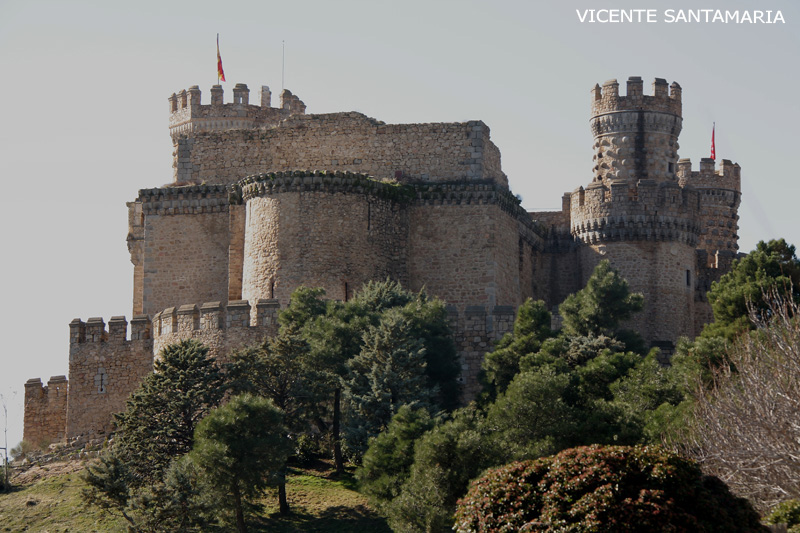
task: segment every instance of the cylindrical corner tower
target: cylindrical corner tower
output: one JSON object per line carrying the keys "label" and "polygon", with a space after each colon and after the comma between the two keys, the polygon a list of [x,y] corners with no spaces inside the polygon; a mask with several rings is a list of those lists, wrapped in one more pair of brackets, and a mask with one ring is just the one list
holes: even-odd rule
{"label": "cylindrical corner tower", "polygon": [[681,130],[681,87],[675,82],[670,87],[664,79],[655,79],[652,95],[643,95],[641,77],[630,77],[627,84],[627,96],[620,96],[617,80],[610,80],[592,90],[592,110],[591,125],[594,136],[594,178],[585,190],[583,186],[570,195],[571,231],[574,237],[584,243],[580,252],[581,271],[585,282],[598,262],[606,258],[629,282],[632,290],[644,294],[646,307],[627,326],[641,332],[651,344],[668,349],[680,335],[694,336],[695,250],[698,238],[698,194],[694,189],[682,187],[678,179],[678,137]]}
{"label": "cylindrical corner tower", "polygon": [[405,254],[408,230],[407,201],[395,186],[370,179],[364,175],[345,172],[318,172],[295,171],[252,176],[239,181],[246,206],[242,298],[253,301],[259,299],[277,299],[281,305],[287,305],[293,290],[300,286],[325,288],[327,298],[347,301],[365,282],[390,278],[405,284],[407,280]]}

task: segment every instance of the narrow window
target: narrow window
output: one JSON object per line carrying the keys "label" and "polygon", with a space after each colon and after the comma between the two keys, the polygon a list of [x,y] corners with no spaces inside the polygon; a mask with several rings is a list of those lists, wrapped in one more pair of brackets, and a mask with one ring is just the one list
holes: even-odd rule
{"label": "narrow window", "polygon": [[349,296],[349,290],[348,283],[346,282],[344,282],[344,302],[348,302]]}
{"label": "narrow window", "polygon": [[275,281],[273,280],[271,280],[270,285],[269,295],[270,299],[274,299],[275,295],[274,297]]}
{"label": "narrow window", "polygon": [[686,272],[686,281],[687,287],[691,287],[691,273],[689,269],[687,269]]}
{"label": "narrow window", "polygon": [[107,389],[107,385],[108,381],[106,372],[104,368],[100,367],[97,373],[94,378],[95,385],[97,388],[98,393],[105,393]]}

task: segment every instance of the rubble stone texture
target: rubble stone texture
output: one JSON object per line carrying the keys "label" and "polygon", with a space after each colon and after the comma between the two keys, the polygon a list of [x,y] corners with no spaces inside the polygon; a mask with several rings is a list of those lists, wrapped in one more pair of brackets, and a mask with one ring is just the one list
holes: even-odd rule
{"label": "rubble stone texture", "polygon": [[563,195],[561,211],[526,213],[509,189],[497,149],[484,122],[389,125],[358,113],[307,114],[304,102],[285,90],[278,108],[271,107],[271,90],[262,86],[260,105],[250,105],[247,85],[235,85],[232,103],[224,103],[222,86],[212,87],[210,104],[203,104],[197,85],[169,97],[169,127],[174,149],[174,184],[141,191],[129,207],[128,246],[134,268],[133,318],[129,340],[125,318],[74,320],[70,325],[70,375],[51,378],[46,387],[36,378],[26,384],[25,438],[35,442],[95,438],[113,430],[111,413],[124,409],[124,401],[153,367],[153,359],[165,345],[186,338],[201,339],[222,362],[232,350],[277,333],[277,315],[298,286],[324,287],[329,298],[348,300],[366,280],[394,279],[413,291],[424,289],[445,301],[461,360],[465,400],[476,394],[482,357],[504,333],[512,330],[516,308],[527,298],[543,299],[555,311],[565,296],[582,288],[598,261],[607,258],[645,299],[645,309],[628,324],[668,355],[679,335],[695,336],[712,315],[704,294],[737,256],[740,167],[704,158],[695,172],[689,160],[678,158],[678,139],[682,126],[680,85],[656,78],[651,95],[644,95],[642,78],[630,77],[624,97],[615,79],[591,90],[594,171],[587,184]]}

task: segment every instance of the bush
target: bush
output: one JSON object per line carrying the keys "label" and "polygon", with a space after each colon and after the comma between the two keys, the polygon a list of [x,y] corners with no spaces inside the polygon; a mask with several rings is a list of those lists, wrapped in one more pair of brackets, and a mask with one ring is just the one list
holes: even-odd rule
{"label": "bush", "polygon": [[769,524],[786,524],[788,527],[788,533],[800,533],[800,500],[789,500],[777,505],[770,514],[765,517],[765,522]]}
{"label": "bush", "polygon": [[760,524],[758,515],[746,500],[733,496],[718,478],[703,475],[696,464],[659,448],[611,446],[591,446],[565,450],[556,456],[511,464],[489,471],[471,484],[468,494],[458,503],[456,515],[456,530],[463,532],[501,532],[524,531],[558,532],[601,531],[629,532],[640,531],[743,532],[768,531]]}

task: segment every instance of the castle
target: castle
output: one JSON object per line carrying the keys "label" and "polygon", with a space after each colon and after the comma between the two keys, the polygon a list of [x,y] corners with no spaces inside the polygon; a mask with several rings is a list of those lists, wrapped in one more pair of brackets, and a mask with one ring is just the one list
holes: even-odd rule
{"label": "castle", "polygon": [[280,107],[272,107],[270,89],[261,87],[260,105],[250,104],[247,85],[235,85],[232,103],[224,103],[222,86],[212,86],[210,104],[203,104],[197,85],[169,97],[169,127],[174,149],[174,184],[141,191],[130,204],[127,242],[134,268],[133,319],[123,317],[76,319],[69,324],[69,377],[55,376],[44,386],[38,377],[25,383],[25,439],[36,443],[107,434],[112,428],[112,413],[124,409],[124,401],[153,368],[153,357],[166,345],[184,338],[200,339],[223,361],[231,350],[277,332],[277,313],[298,286],[324,287],[329,298],[347,300],[365,281],[392,278],[414,291],[424,288],[445,301],[462,363],[465,397],[475,395],[481,359],[499,337],[512,329],[515,310],[526,298],[544,299],[553,309],[569,294],[582,288],[598,261],[607,258],[645,299],[645,308],[628,324],[668,354],[679,335],[694,336],[712,317],[705,295],[711,282],[727,271],[737,252],[740,166],[704,158],[694,172],[688,159],[678,159],[678,138],[682,125],[681,86],[656,78],[651,95],[644,95],[642,78],[630,77],[623,97],[615,79],[591,90],[591,126],[594,136],[594,171],[590,182],[563,196],[561,211],[527,213],[510,190],[488,127],[483,122],[412,124],[386,124],[359,113],[305,114],[306,104],[287,90],[280,95]]}

